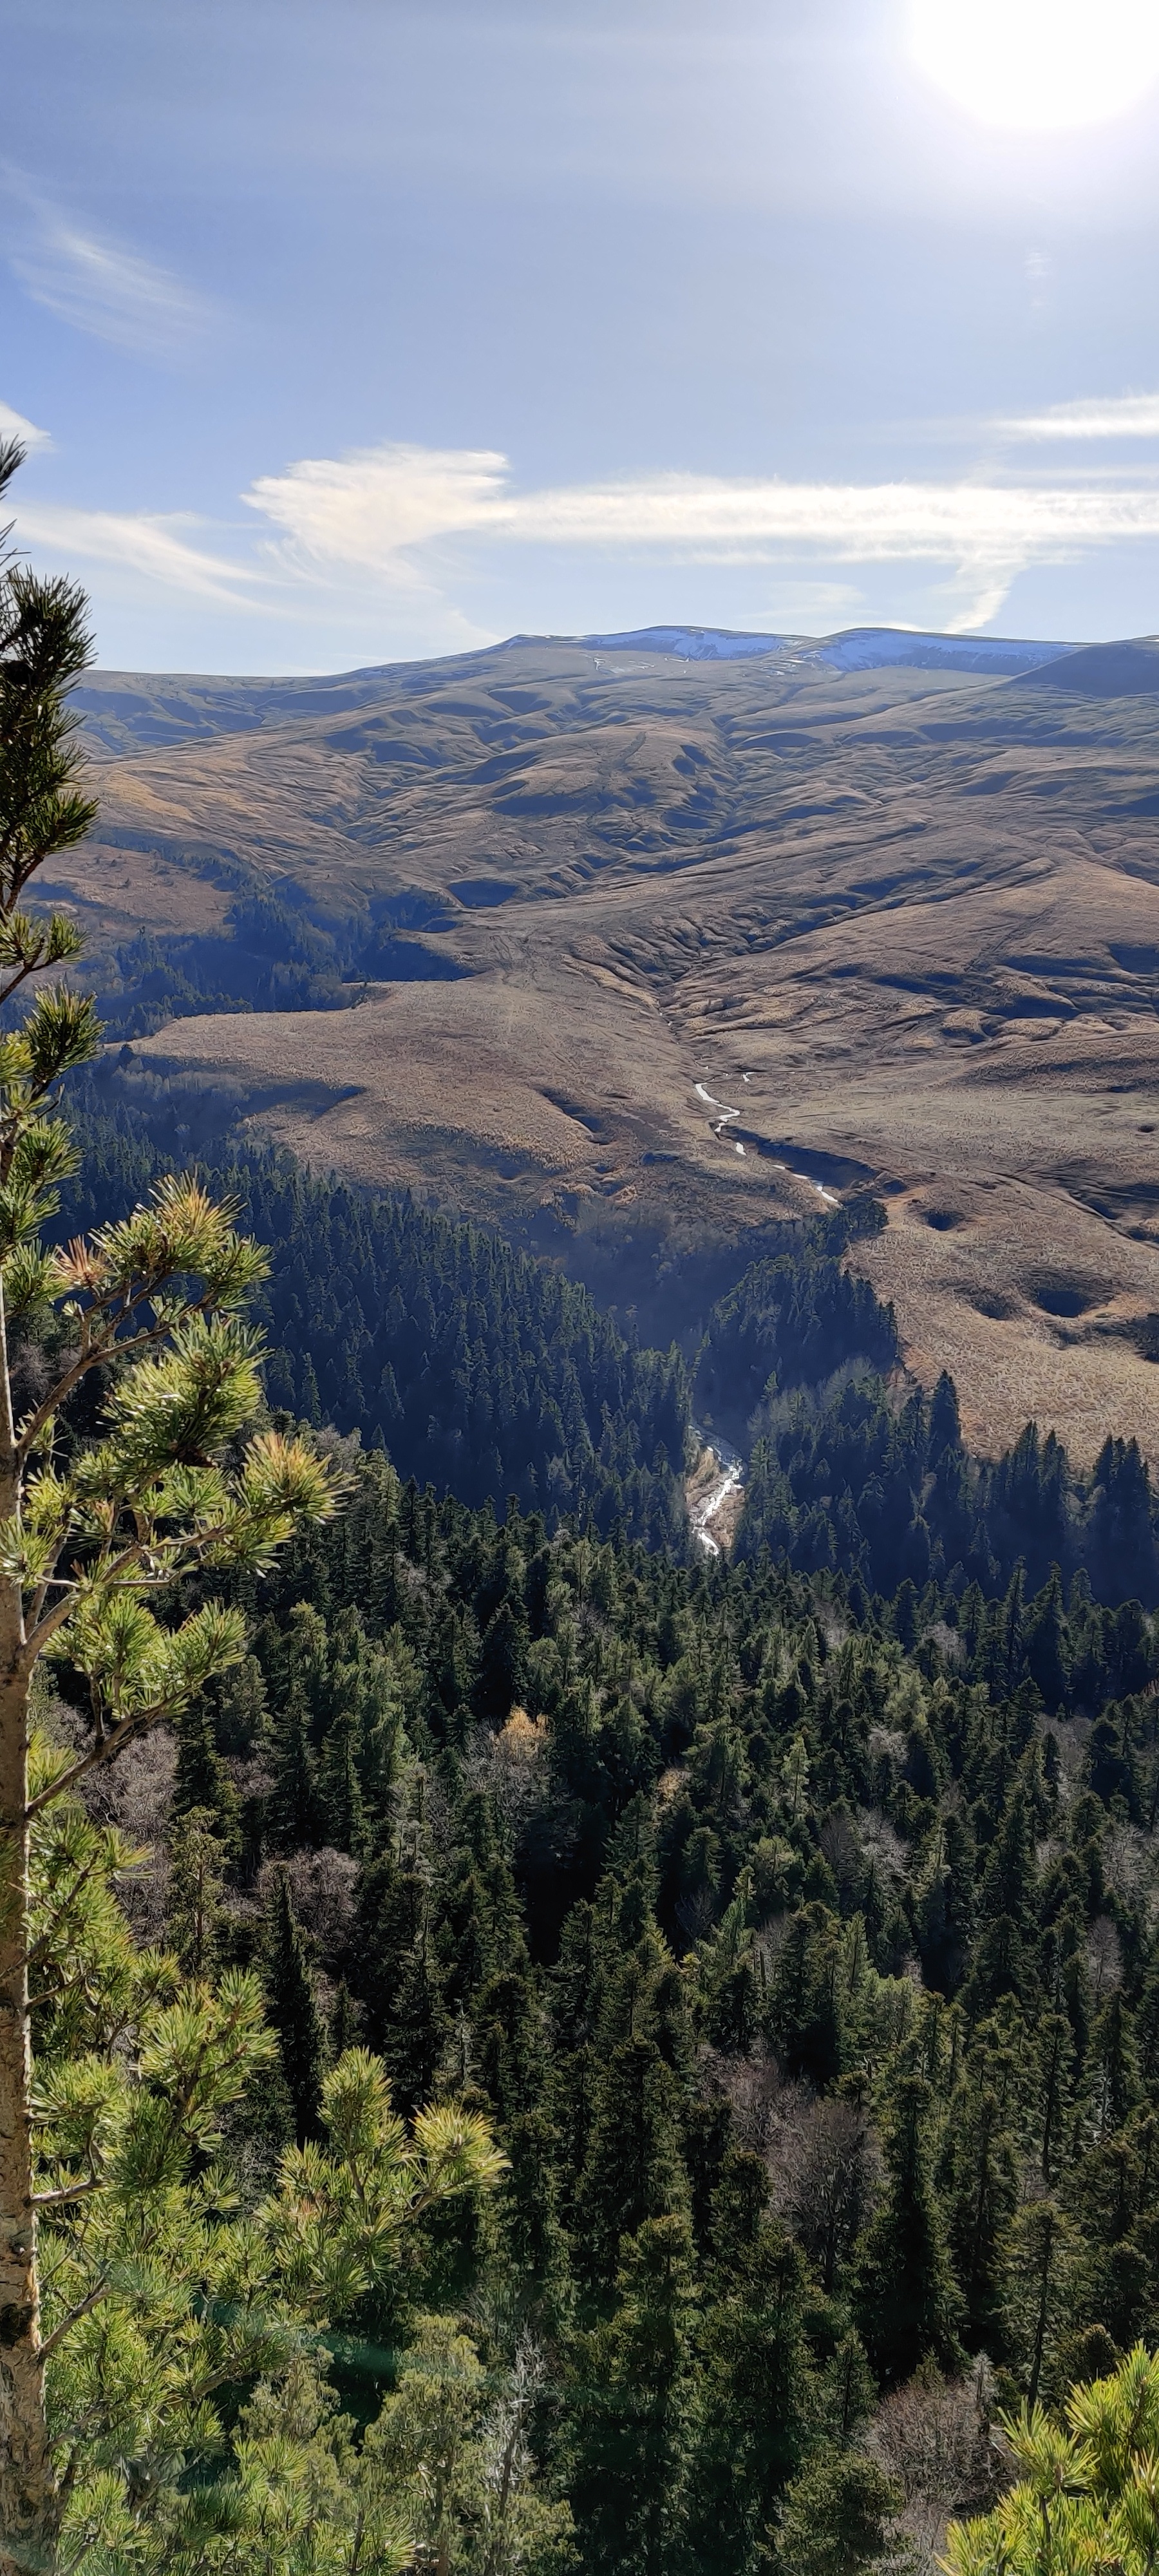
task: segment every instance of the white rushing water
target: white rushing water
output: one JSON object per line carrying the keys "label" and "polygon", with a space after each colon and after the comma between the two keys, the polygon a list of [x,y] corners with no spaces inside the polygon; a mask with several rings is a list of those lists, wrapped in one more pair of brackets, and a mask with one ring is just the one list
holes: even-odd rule
{"label": "white rushing water", "polygon": [[720,1542],[712,1535],[709,1524],[718,1514],[729,1495],[744,1489],[744,1463],[739,1454],[716,1435],[710,1437],[694,1424],[693,1428],[701,1439],[707,1451],[715,1460],[721,1472],[708,1491],[690,1508],[690,1520],[694,1534],[707,1553],[716,1556],[720,1554]]}
{"label": "white rushing water", "polygon": [[[720,1103],[708,1090],[703,1082],[697,1081],[694,1086],[695,1092],[702,1102],[717,1114],[710,1121],[711,1131],[719,1138],[723,1137],[727,1125],[742,1114],[739,1108]],[[815,1192],[826,1206],[836,1206],[840,1203],[837,1195],[805,1173],[791,1172],[790,1176]],[[744,1156],[746,1148],[738,1139],[735,1144],[735,1152]],[[782,1163],[775,1163],[772,1168],[783,1171],[789,1168]],[[748,1083],[751,1077],[742,1073],[741,1080]]]}

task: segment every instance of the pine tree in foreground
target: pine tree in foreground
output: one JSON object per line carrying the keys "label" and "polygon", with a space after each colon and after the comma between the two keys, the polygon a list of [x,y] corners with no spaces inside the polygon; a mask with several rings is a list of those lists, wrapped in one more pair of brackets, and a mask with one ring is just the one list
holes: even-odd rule
{"label": "pine tree in foreground", "polygon": [[[32,1834],[32,1937],[37,1963],[38,2180],[49,2457],[61,2466],[56,2518],[16,2536],[4,2567],[68,2576],[276,2576],[393,2576],[409,2558],[421,2519],[421,2497],[404,2491],[373,2424],[362,2445],[324,2381],[326,2327],[362,2299],[396,2299],[431,2215],[491,2185],[503,2167],[481,2122],[450,2103],[422,2112],[410,2127],[395,2115],[380,2062],[348,2047],[323,2079],[313,2140],[285,2151],[261,2193],[241,2189],[229,2160],[229,2119],[269,2094],[277,2054],[256,1978],[230,1969],[207,1985],[181,1982],[176,1961],[135,1946],[114,1886],[131,1854],[116,1833],[95,1825],[75,1798],[39,1806]],[[33,1796],[59,1772],[60,1758],[38,1740],[31,1755]]]}
{"label": "pine tree in foreground", "polygon": [[[295,1528],[332,1512],[335,1487],[323,1461],[274,1432],[243,1439],[259,1407],[261,1341],[238,1314],[264,1272],[264,1257],[192,1178],[160,1182],[149,1205],[58,1252],[40,1239],[77,1157],[57,1104],[59,1078],[95,1055],[100,1035],[91,1002],[56,984],[0,1035],[0,2563],[7,2572],[53,2566],[62,2506],[61,2467],[46,2421],[45,2366],[101,2302],[88,2290],[43,2335],[38,2232],[42,2211],[88,2200],[95,2182],[83,2155],[46,2192],[38,2185],[29,1990],[31,1835],[46,1812],[159,1718],[180,1715],[211,1679],[245,1653],[243,1619],[210,1599],[171,1626],[154,1614],[152,1597],[171,1609],[178,1581],[232,1565],[260,1572]],[[39,581],[10,555],[0,560],[0,1003],[13,1001],[30,977],[77,955],[79,934],[63,914],[40,921],[21,908],[26,888],[45,859],[82,841],[96,810],[78,788],[79,755],[65,695],[90,656],[83,595],[66,580]],[[62,1654],[90,1686],[88,1741],[30,1781],[30,1694],[38,1662]],[[12,1333],[40,1334],[55,1356],[48,1385],[22,1420],[13,1417]],[[96,1438],[81,1441],[70,1424],[70,1398],[98,1368],[109,1389]],[[0,444],[0,490],[22,460],[18,442]]]}
{"label": "pine tree in foreground", "polygon": [[948,2526],[944,2564],[948,2576],[1113,2576],[1148,2576],[1159,2559],[1159,2359],[1139,2344],[1111,2375],[1071,2390],[1062,2424],[1037,2406],[1023,2406],[1018,2415],[999,2419],[1019,2476],[990,2515]]}

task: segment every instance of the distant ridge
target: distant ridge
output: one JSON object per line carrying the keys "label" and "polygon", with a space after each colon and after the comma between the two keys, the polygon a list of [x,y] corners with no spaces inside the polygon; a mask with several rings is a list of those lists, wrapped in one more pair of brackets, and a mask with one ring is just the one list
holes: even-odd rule
{"label": "distant ridge", "polygon": [[1159,693],[1159,637],[1145,637],[1073,649],[1050,668],[1043,667],[1027,675],[1038,682],[1093,698],[1143,696]]}
{"label": "distant ridge", "polygon": [[642,651],[694,661],[726,661],[768,655],[789,656],[803,667],[826,666],[845,671],[894,666],[991,671],[1000,676],[1017,676],[1084,649],[1071,643],[942,634],[874,627],[843,630],[829,637],[675,627],[658,627],[617,633],[595,634],[576,639],[591,650]]}
{"label": "distant ridge", "polygon": [[[854,628],[821,638],[801,634],[748,632],[675,625],[577,637],[517,635],[473,652],[361,667],[344,673],[269,676],[126,672],[100,668],[87,672],[71,694],[91,744],[114,756],[270,729],[312,718],[355,716],[390,699],[398,703],[426,692],[434,676],[471,679],[498,656],[530,648],[598,656],[640,653],[702,665],[766,659],[781,673],[829,669],[845,673],[900,666],[1024,678],[1066,656],[1068,668],[1101,654],[1146,652],[1145,645],[1086,647],[1070,643],[915,632],[885,627]],[[1095,693],[1114,693],[1106,679]],[[1131,691],[1154,683],[1131,680]]]}
{"label": "distant ridge", "polygon": [[720,630],[673,626],[604,634],[590,634],[573,640],[588,648],[612,650],[641,650],[694,661],[722,661],[742,659],[788,650],[810,650],[817,639],[798,635]]}
{"label": "distant ridge", "polygon": [[895,665],[922,668],[953,668],[1012,676],[1037,669],[1077,650],[1074,644],[1064,642],[911,632],[886,628],[851,629],[821,641],[815,654],[818,661],[846,671]]}

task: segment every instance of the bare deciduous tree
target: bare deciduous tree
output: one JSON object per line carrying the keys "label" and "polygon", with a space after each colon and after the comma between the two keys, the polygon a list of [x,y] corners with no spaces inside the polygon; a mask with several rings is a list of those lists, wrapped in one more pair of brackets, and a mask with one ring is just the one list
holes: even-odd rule
{"label": "bare deciduous tree", "polygon": [[900,2522],[931,2566],[942,2546],[949,2518],[986,2511],[996,2492],[996,2467],[990,2439],[991,2374],[983,2357],[968,2379],[947,2380],[931,2365],[885,2400],[877,2412],[869,2444],[901,2486],[905,2500]]}
{"label": "bare deciduous tree", "polygon": [[839,2271],[865,2224],[875,2198],[880,2168],[875,2138],[865,2111],[841,2098],[805,2099],[800,2100],[795,2117],[781,2118],[775,2150],[774,2190],[784,2214],[815,2266],[827,2293],[832,2291]]}

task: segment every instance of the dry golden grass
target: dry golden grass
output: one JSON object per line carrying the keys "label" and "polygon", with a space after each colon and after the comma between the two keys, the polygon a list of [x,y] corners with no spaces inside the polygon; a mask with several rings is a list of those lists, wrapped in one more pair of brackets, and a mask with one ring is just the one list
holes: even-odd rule
{"label": "dry golden grass", "polygon": [[[104,772],[105,835],[156,833],[159,859],[113,854],[70,872],[103,921],[175,928],[220,922],[229,899],[184,864],[193,846],[236,851],[261,878],[293,877],[319,906],[346,911],[424,891],[443,904],[440,948],[470,970],[469,981],[381,986],[355,1013],[201,1019],[172,1025],[143,1047],[146,1058],[230,1077],[264,1126],[310,1159],[380,1183],[406,1182],[513,1227],[551,1211],[561,1225],[738,1245],[775,1215],[819,1208],[817,1188],[870,1180],[889,1197],[889,1231],[857,1257],[897,1307],[911,1365],[926,1378],[951,1365],[973,1437],[996,1447],[1033,1412],[1087,1459],[1108,1430],[1138,1429],[1159,1458],[1159,1371],[1143,1355],[1146,1317],[1159,1310],[1159,698],[1101,699],[917,672],[788,675],[772,662],[693,667],[627,656],[600,672],[578,647],[527,646],[384,679],[380,703],[112,762]],[[499,908],[478,911],[460,898],[481,877],[510,889]],[[1042,1303],[1072,1293],[1086,1302],[1070,1317]],[[740,1115],[724,1125],[697,1085]]]}
{"label": "dry golden grass", "polygon": [[[888,1233],[857,1252],[857,1265],[896,1307],[908,1364],[929,1389],[945,1367],[958,1383],[966,1432],[974,1445],[991,1452],[1011,1443],[1029,1417],[1058,1430],[1078,1463],[1090,1464],[1108,1433],[1137,1437],[1159,1458],[1159,1369],[1139,1347],[1152,1343],[1146,1320],[1155,1315],[1159,1260],[1150,1244],[1132,1244],[1061,1192],[997,1178],[948,1188],[943,1180],[890,1200]],[[957,1220],[952,1231],[937,1230],[950,1214]]]}

